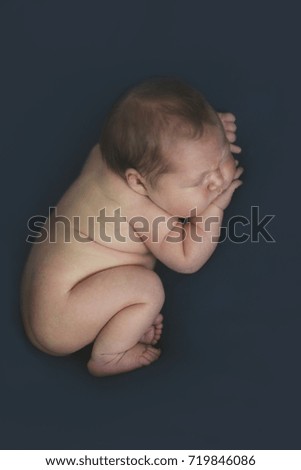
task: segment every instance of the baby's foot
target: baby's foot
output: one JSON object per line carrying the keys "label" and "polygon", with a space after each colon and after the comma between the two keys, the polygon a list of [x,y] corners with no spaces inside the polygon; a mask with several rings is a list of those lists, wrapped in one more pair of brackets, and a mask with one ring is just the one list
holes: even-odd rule
{"label": "baby's foot", "polygon": [[113,375],[130,371],[150,364],[159,358],[161,350],[146,344],[138,343],[133,347],[125,352],[110,354],[102,354],[96,358],[90,359],[87,365],[89,371],[92,375],[101,376]]}
{"label": "baby's foot", "polygon": [[157,343],[161,336],[163,327],[163,316],[162,314],[158,314],[158,315],[155,319],[153,325],[149,327],[140,339],[140,342],[146,344],[151,344],[153,345]]}

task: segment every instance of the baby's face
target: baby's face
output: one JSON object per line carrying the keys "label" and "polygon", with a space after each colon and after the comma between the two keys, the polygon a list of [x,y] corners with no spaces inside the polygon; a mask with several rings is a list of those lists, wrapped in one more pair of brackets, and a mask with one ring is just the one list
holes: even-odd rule
{"label": "baby's face", "polygon": [[206,126],[203,136],[198,141],[188,140],[181,140],[169,149],[168,158],[170,158],[173,166],[173,172],[164,174],[159,178],[156,189],[152,189],[147,186],[148,195],[153,202],[172,215],[180,217],[190,217],[192,209],[196,209],[196,215],[200,215],[217,196],[229,186],[233,179],[236,169],[235,161],[230,151],[230,145],[223,131],[217,127],[210,126]]}

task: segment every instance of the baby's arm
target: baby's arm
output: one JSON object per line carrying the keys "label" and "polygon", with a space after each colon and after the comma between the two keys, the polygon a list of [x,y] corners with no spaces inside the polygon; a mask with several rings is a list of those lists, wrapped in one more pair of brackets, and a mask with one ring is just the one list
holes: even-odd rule
{"label": "baby's arm", "polygon": [[[135,232],[139,235],[146,246],[155,257],[172,270],[183,273],[192,273],[198,271],[206,262],[209,259],[216,247],[220,233],[220,227],[222,222],[224,210],[228,205],[236,188],[243,183],[238,179],[234,179],[228,188],[213,201],[206,209],[201,216],[189,218],[189,222],[185,225],[178,221],[178,217],[172,216],[156,205],[148,197],[143,211],[144,216],[148,221],[148,227],[144,227],[140,229],[133,225]],[[243,169],[238,169],[234,178],[239,178]]]}
{"label": "baby's arm", "polygon": [[240,180],[236,179],[231,184],[227,190],[226,190],[214,200],[200,216],[191,217],[188,224],[185,226],[186,230],[186,237],[184,241],[184,250],[188,271],[185,272],[192,273],[198,271],[207,261],[213,253],[217,245],[220,234],[220,230],[225,208],[229,205],[234,192],[242,183]]}

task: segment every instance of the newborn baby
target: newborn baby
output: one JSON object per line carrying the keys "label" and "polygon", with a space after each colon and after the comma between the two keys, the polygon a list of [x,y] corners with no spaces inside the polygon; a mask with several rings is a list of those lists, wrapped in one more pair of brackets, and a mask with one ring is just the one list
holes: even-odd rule
{"label": "newborn baby", "polygon": [[165,297],[161,280],[154,270],[156,259],[179,273],[193,273],[199,270],[213,253],[217,244],[224,210],[228,205],[236,188],[242,184],[239,178],[243,170],[230,152],[239,153],[241,148],[233,144],[236,138],[235,118],[231,113],[216,113],[200,92],[177,78],[157,77],[139,83],[119,97],[106,117],[98,144],[91,150],[80,174],[63,196],[48,218],[43,228],[48,235],[33,245],[23,272],[21,291],[21,312],[26,333],[34,346],[51,355],[68,355],[93,342],[91,357],[87,365],[89,372],[96,376],[122,373],[150,364],[160,356],[161,351],[156,345],[162,332],[163,317],[161,311]]}

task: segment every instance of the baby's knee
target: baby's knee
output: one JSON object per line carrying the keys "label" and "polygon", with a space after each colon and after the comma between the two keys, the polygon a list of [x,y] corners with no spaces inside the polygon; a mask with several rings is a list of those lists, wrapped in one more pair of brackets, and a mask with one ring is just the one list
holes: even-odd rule
{"label": "baby's knee", "polygon": [[160,278],[156,273],[152,272],[154,275],[155,276],[153,280],[154,285],[154,289],[153,293],[154,293],[159,303],[163,304],[165,300],[165,293],[164,289],[163,284]]}
{"label": "baby's knee", "polygon": [[165,293],[163,285],[161,280],[159,276],[153,271],[147,270],[148,272],[146,277],[144,286],[143,290],[148,299],[148,301],[157,306],[158,310],[161,308],[164,303],[165,299]]}
{"label": "baby's knee", "polygon": [[161,280],[159,276],[153,271],[138,265],[129,267],[129,271],[127,272],[128,280],[133,280],[132,286],[137,302],[141,302],[141,301],[153,304],[159,309],[161,308],[164,303],[165,299],[165,294],[163,285]]}

